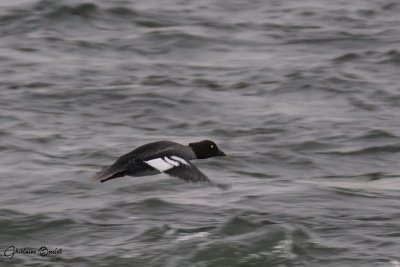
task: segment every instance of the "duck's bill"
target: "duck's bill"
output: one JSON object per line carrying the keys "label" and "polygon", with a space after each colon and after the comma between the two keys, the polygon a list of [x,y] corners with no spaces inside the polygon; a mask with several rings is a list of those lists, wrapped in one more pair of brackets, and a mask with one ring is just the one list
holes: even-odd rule
{"label": "duck's bill", "polygon": [[232,152],[228,151],[230,152],[223,152],[221,151],[223,155],[220,156],[234,156],[238,155],[238,153]]}
{"label": "duck's bill", "polygon": [[227,156],[227,154],[220,150],[219,149],[217,156]]}
{"label": "duck's bill", "polygon": [[233,156],[237,155],[237,153],[231,152],[224,152],[220,150],[218,156]]}

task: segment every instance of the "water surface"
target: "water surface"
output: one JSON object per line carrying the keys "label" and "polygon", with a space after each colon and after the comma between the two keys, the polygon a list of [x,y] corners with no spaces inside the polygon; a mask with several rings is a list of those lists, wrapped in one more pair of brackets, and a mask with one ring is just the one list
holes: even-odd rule
{"label": "water surface", "polygon": [[[97,0],[79,1],[22,0],[0,2],[0,152],[0,234],[1,266],[242,266],[400,266],[399,222],[400,82],[400,4],[389,0],[327,1],[191,1],[173,0],[163,1]],[[195,162],[213,181],[231,184],[229,191],[199,184],[190,184],[162,175],[137,178],[124,178],[101,184],[88,179],[103,166],[111,163],[119,156],[145,143],[158,140],[170,140],[186,144],[203,139],[214,139],[222,149],[234,153],[231,157],[209,159]],[[62,253],[51,256],[15,254],[11,260],[3,254],[9,246],[38,249],[43,246],[49,249],[62,249]]]}

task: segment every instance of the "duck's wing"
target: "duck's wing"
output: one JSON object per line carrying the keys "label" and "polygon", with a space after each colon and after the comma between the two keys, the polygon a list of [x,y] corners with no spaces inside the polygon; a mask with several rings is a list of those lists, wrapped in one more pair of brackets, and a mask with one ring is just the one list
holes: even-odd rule
{"label": "duck's wing", "polygon": [[160,157],[152,159],[146,160],[144,161],[145,163],[161,172],[163,172],[169,175],[182,179],[187,182],[211,182],[206,175],[202,173],[199,169],[188,161],[180,157],[176,156],[163,156],[165,157]]}
{"label": "duck's wing", "polygon": [[[93,178],[102,182],[132,174],[132,169],[139,168],[139,169],[144,168],[147,172],[146,168],[149,167],[151,172],[153,169],[147,164],[141,163],[148,159],[153,159],[158,158],[160,154],[167,153],[175,149],[182,150],[183,145],[174,142],[168,141],[158,141],[143,145],[137,148],[130,152],[125,154],[120,157],[110,166],[96,174]],[[182,156],[192,156],[183,150],[185,152],[181,152]],[[133,170],[136,172],[141,170]]]}

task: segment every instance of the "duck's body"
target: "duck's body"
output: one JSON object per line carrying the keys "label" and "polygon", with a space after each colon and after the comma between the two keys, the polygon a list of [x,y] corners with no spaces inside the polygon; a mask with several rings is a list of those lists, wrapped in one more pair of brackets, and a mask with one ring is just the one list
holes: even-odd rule
{"label": "duck's body", "polygon": [[189,160],[198,159],[202,159],[217,156],[226,156],[217,146],[213,141],[206,140],[199,142],[191,143],[187,146],[171,141],[159,141],[143,145],[128,153],[120,157],[114,164],[97,174],[95,178],[103,182],[127,175],[130,176],[141,176],[154,175],[162,172],[182,179],[191,182],[205,182],[210,180],[196,167]]}

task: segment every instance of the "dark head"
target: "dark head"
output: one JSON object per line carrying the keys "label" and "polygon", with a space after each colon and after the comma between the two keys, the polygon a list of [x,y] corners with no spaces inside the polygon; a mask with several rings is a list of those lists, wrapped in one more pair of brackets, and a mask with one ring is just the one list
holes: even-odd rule
{"label": "dark head", "polygon": [[192,148],[198,159],[204,159],[217,156],[226,156],[226,154],[220,150],[216,144],[212,141],[208,140],[204,140],[199,142],[189,143],[189,146]]}

